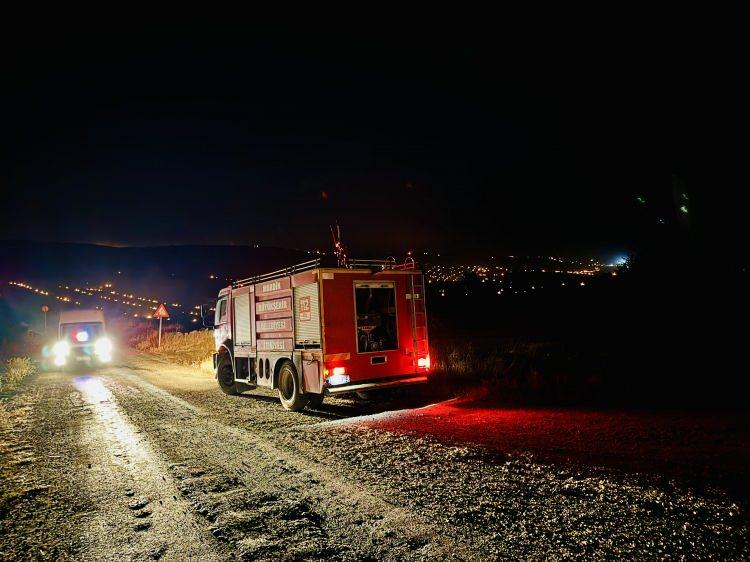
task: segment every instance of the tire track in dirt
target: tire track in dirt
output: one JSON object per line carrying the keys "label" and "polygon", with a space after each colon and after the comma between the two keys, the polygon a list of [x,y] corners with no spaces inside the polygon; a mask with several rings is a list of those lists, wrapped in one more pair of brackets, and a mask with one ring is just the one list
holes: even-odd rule
{"label": "tire track in dirt", "polygon": [[[548,465],[537,462],[530,452],[498,456],[480,449],[444,446],[429,440],[377,430],[361,425],[362,417],[351,423],[320,424],[320,417],[285,412],[265,393],[250,397],[225,397],[205,379],[196,383],[189,372],[171,370],[146,375],[142,392],[160,395],[174,405],[173,416],[186,415],[198,429],[206,418],[227,428],[214,436],[218,449],[234,450],[233,460],[250,450],[248,458],[278,473],[275,478],[292,488],[296,483],[325,517],[322,528],[342,527],[327,535],[346,544],[349,537],[358,546],[357,557],[390,558],[464,558],[490,560],[506,558],[543,558],[552,552],[572,558],[587,556],[637,558],[693,555],[710,558],[745,558],[748,550],[745,512],[720,490],[704,496],[675,483],[643,475],[614,474],[605,469],[568,465]],[[428,520],[432,535],[415,533],[405,542],[401,530],[411,524],[408,516],[390,525],[386,520],[379,526],[366,516],[359,522],[350,514],[361,507],[345,505],[341,515],[331,515],[337,506],[326,492],[342,482],[389,506],[400,505],[404,514],[419,514],[418,521]],[[230,466],[231,470],[217,469],[220,474],[235,474],[232,461],[213,462],[202,458],[187,466]],[[333,475],[332,481],[321,479],[323,491],[304,482],[303,477],[317,479],[318,475]],[[253,489],[258,478],[266,482],[271,476],[251,472],[248,488]],[[387,511],[362,511],[363,515],[381,515]],[[366,529],[375,531],[372,543],[368,543]],[[280,497],[294,497],[288,488]],[[205,433],[203,447],[213,437]],[[187,416],[183,407],[189,407],[194,417]],[[347,409],[336,404],[334,412]],[[353,414],[362,408],[348,408]]]}
{"label": "tire track in dirt", "polygon": [[182,499],[166,464],[162,463],[121,413],[116,401],[96,377],[61,373],[43,373],[34,385],[19,392],[0,420],[0,524],[0,560],[223,560],[231,558],[228,549],[215,539],[193,515],[189,503]]}
{"label": "tire track in dirt", "polygon": [[[467,547],[413,512],[396,506],[323,466],[275,446],[269,441],[272,433],[258,434],[229,425],[222,419],[122,369],[115,377],[107,377],[106,384],[135,425],[143,429],[165,457],[172,461],[172,473],[180,484],[181,494],[190,501],[195,512],[204,518],[217,538],[235,546],[240,557],[247,559],[393,560],[424,559],[472,559]],[[279,410],[278,416],[290,415]]]}
{"label": "tire track in dirt", "polygon": [[36,378],[34,385],[23,388],[3,409],[6,414],[0,422],[0,560],[80,560],[86,547],[86,537],[83,530],[89,528],[94,518],[94,507],[80,487],[80,468],[88,459],[77,445],[81,426],[87,414],[71,407],[70,400],[71,388],[63,375],[46,373]]}
{"label": "tire track in dirt", "polygon": [[87,451],[90,462],[82,475],[83,485],[99,509],[94,528],[101,532],[92,533],[88,542],[88,553],[96,559],[169,560],[226,560],[229,555],[193,516],[189,504],[181,497],[167,465],[163,463],[147,441],[122,413],[117,401],[98,376],[81,376],[71,379],[76,391],[70,395],[71,406],[90,413],[81,427],[80,444]]}

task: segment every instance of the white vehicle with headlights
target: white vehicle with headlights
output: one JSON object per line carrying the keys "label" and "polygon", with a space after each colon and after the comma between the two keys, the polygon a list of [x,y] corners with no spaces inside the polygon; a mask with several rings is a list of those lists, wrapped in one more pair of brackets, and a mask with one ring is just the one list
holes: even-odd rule
{"label": "white vehicle with headlights", "polygon": [[54,366],[60,368],[81,365],[90,366],[103,365],[111,362],[113,347],[112,341],[107,337],[104,316],[102,310],[73,310],[60,312],[58,340],[52,347],[52,357]]}

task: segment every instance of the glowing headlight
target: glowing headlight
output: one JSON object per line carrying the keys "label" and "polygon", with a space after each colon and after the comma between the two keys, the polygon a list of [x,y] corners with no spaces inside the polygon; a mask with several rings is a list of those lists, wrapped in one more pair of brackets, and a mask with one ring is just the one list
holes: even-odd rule
{"label": "glowing headlight", "polygon": [[102,337],[95,342],[95,353],[103,360],[108,360],[111,356],[113,346],[112,341],[105,337]]}
{"label": "glowing headlight", "polygon": [[54,355],[54,364],[57,366],[61,366],[65,364],[66,358],[70,351],[70,346],[66,341],[62,340],[54,344],[52,351]]}
{"label": "glowing headlight", "polygon": [[59,357],[60,356],[64,357],[68,355],[70,351],[70,346],[66,341],[62,340],[54,344],[52,350],[54,355]]}
{"label": "glowing headlight", "polygon": [[95,342],[95,349],[97,353],[107,352],[111,352],[113,347],[111,340],[105,337],[102,337]]}

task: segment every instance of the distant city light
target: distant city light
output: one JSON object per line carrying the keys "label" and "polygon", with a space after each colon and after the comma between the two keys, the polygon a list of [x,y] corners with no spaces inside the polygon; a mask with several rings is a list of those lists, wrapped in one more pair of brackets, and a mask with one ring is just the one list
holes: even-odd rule
{"label": "distant city light", "polygon": [[620,255],[615,257],[612,262],[607,265],[610,267],[617,267],[625,265],[628,263],[628,257],[623,255]]}

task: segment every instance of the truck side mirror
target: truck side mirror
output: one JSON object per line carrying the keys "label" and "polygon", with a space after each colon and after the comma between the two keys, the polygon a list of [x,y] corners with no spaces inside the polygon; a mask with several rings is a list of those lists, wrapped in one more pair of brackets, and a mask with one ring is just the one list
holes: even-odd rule
{"label": "truck side mirror", "polygon": [[208,303],[206,304],[202,304],[200,308],[202,323],[205,328],[214,328],[214,323],[215,303]]}

